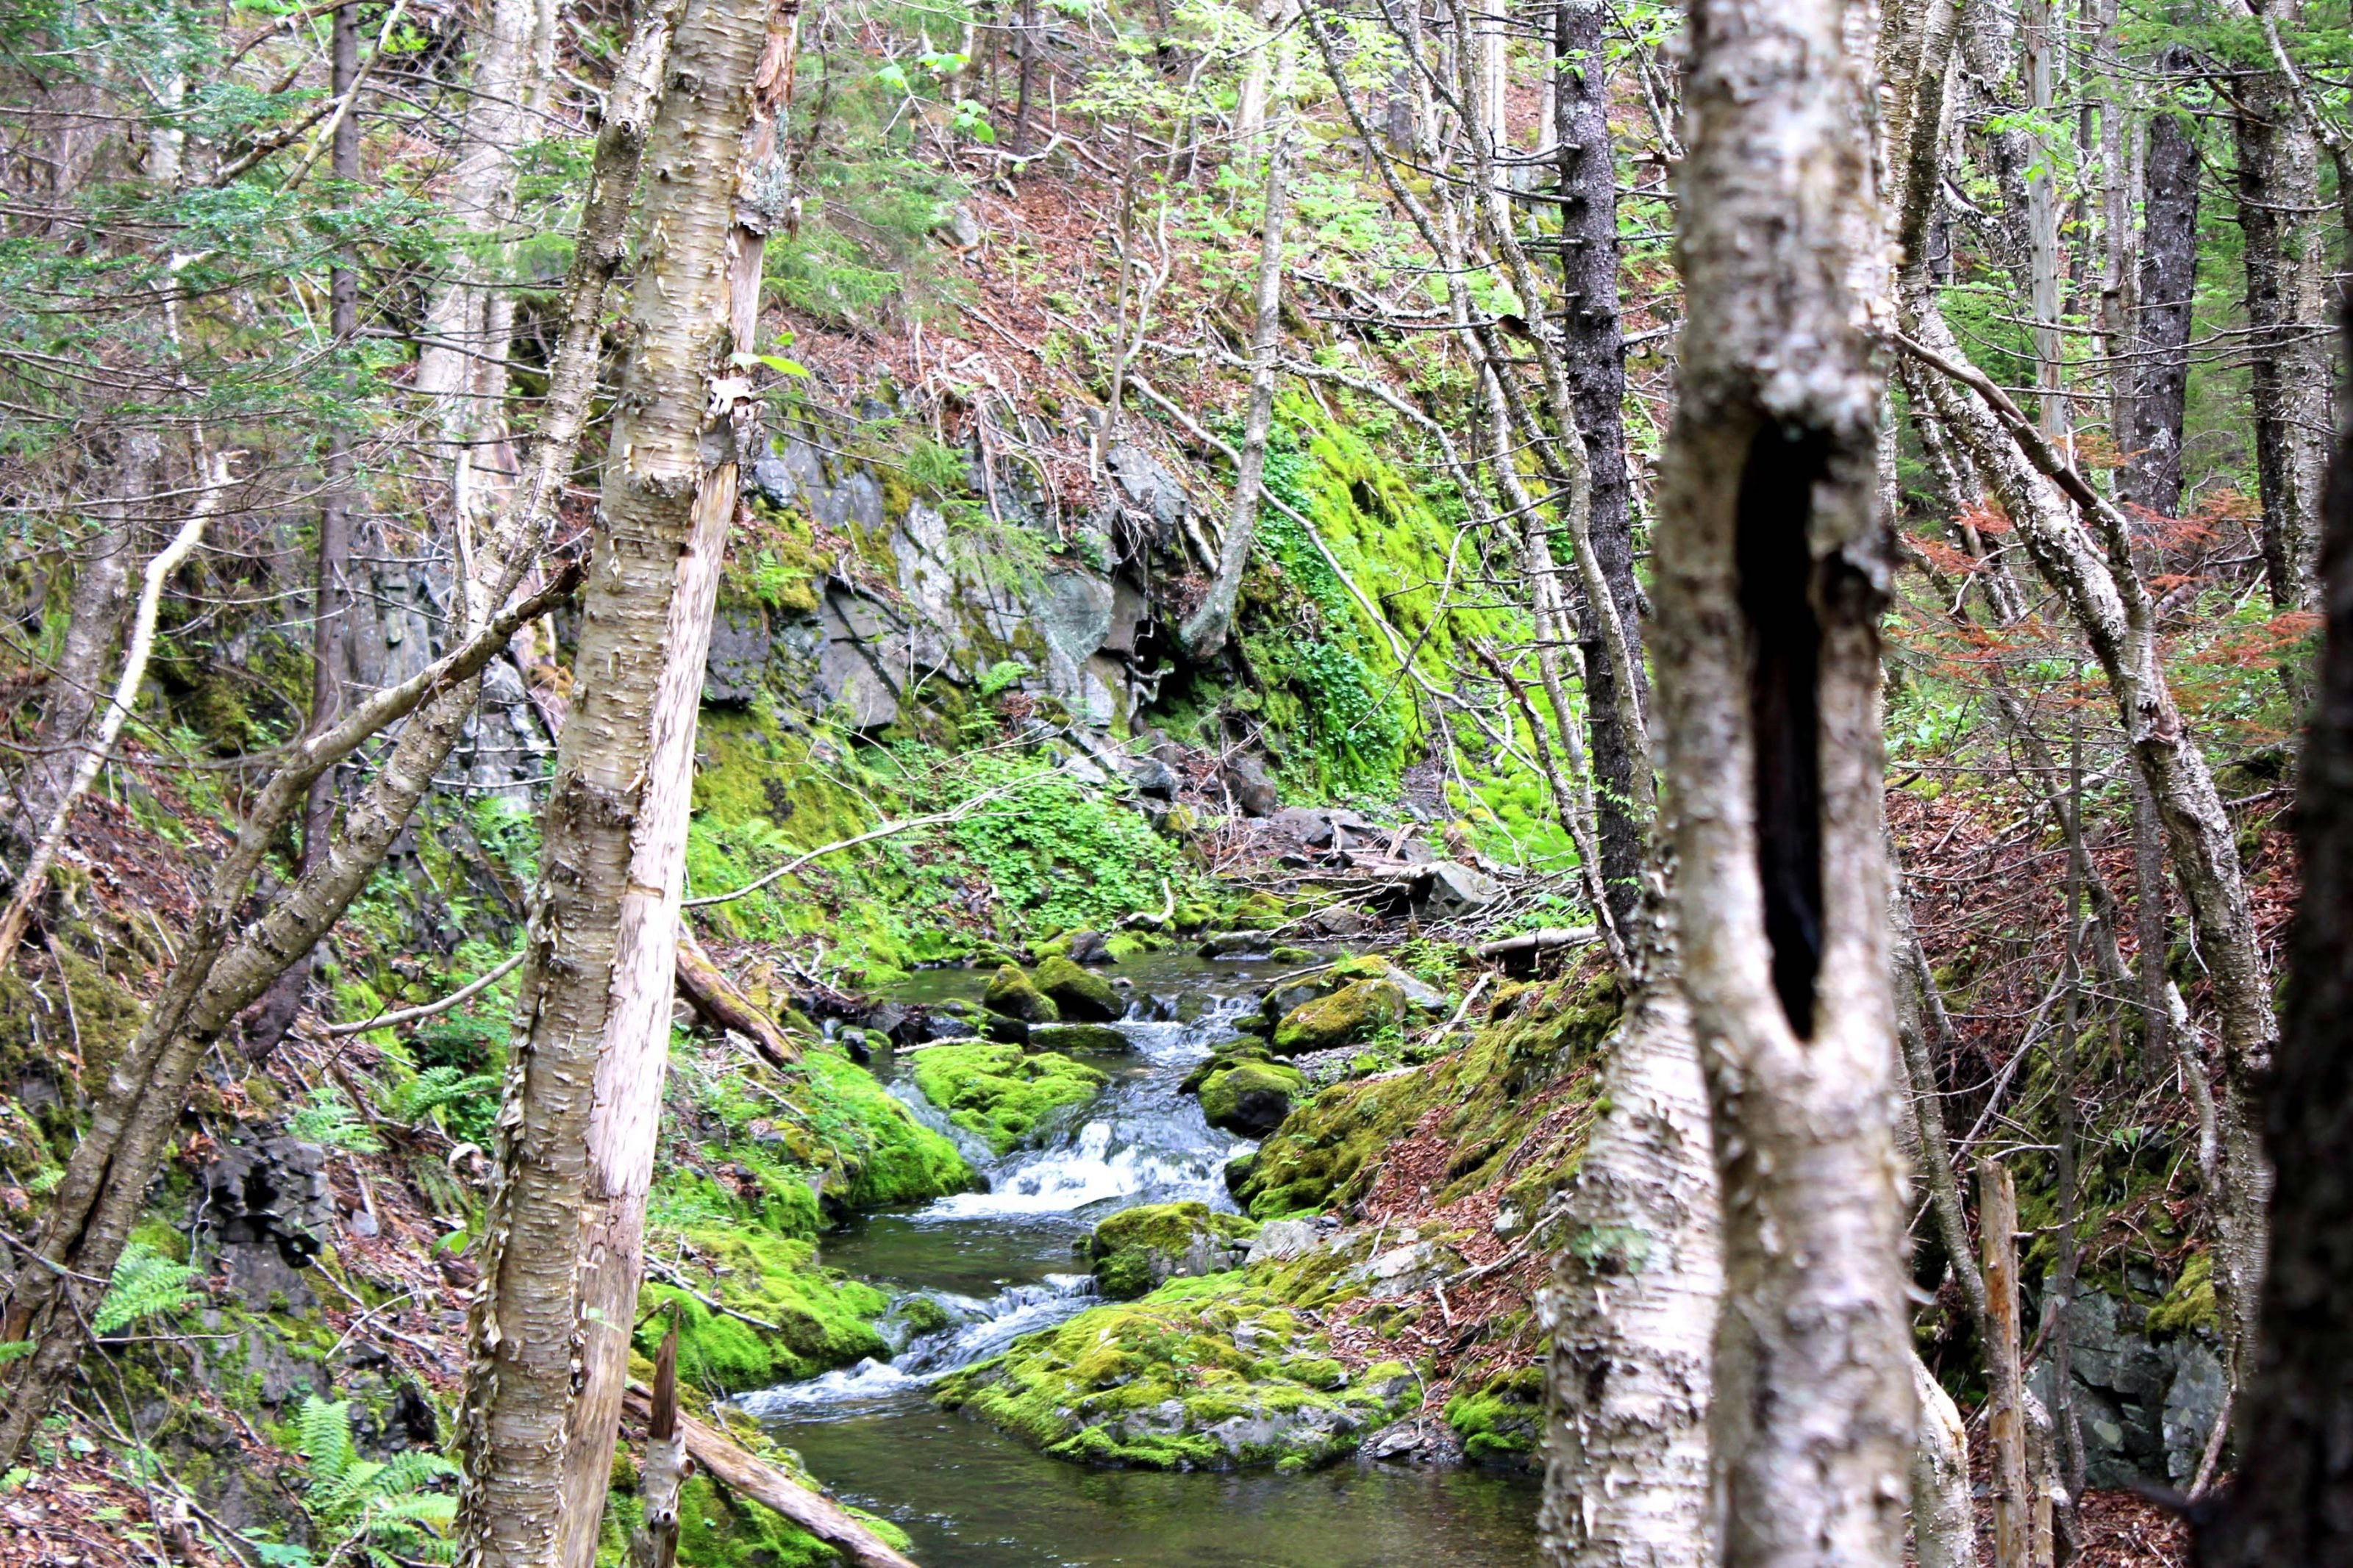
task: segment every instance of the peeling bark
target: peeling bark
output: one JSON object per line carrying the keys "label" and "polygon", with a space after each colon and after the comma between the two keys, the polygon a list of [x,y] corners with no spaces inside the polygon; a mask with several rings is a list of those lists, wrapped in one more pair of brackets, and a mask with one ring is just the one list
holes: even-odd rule
{"label": "peeling bark", "polygon": [[1886,957],[1877,622],[1892,574],[1892,545],[1877,500],[1879,380],[1872,361],[1870,313],[1884,289],[1865,89],[1849,29],[1862,17],[1837,0],[1703,0],[1693,6],[1679,256],[1688,302],[1678,407],[1662,469],[1655,652],[1675,846],[1684,985],[1706,1070],[1724,1201],[1725,1300],[1717,1334],[1712,1426],[1723,1559],[1728,1564],[1895,1563],[1902,1556],[1905,1480],[1917,1427],[1900,1258],[1902,1184],[1890,1114],[1894,1029]]}
{"label": "peeling bark", "polygon": [[666,89],[649,147],[644,249],[631,310],[630,358],[608,447],[570,712],[559,742],[480,1254],[482,1280],[471,1317],[462,1418],[461,1561],[473,1568],[590,1568],[624,1392],[668,1045],[695,726],[724,541],[738,510],[736,407],[751,388],[729,361],[740,346],[738,209],[758,214],[774,181],[773,159],[744,157],[786,83],[789,38],[763,0],[689,0],[670,53]]}

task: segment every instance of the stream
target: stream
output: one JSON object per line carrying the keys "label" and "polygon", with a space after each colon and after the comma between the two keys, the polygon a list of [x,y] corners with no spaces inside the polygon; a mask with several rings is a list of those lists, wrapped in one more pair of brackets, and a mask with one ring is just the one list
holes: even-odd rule
{"label": "stream", "polygon": [[[927,1397],[931,1381],[1100,1302],[1075,1247],[1102,1219],[1134,1205],[1191,1198],[1230,1211],[1223,1166],[1250,1144],[1209,1127],[1176,1086],[1274,974],[1266,964],[1156,955],[1104,973],[1134,982],[1122,1030],[1134,1047],[1130,1056],[1086,1058],[1113,1076],[1103,1093],[1039,1145],[994,1161],[976,1140],[954,1130],[881,1058],[875,1069],[924,1121],[955,1136],[989,1179],[989,1191],[944,1198],[918,1210],[866,1216],[823,1242],[822,1261],[944,1309],[949,1326],[926,1334],[893,1336],[897,1354],[738,1399],[842,1499],[901,1524],[925,1568],[1060,1568],[1064,1565],[1147,1564],[1159,1568],[1364,1568],[1429,1562],[1461,1568],[1518,1568],[1533,1560],[1536,1485],[1520,1477],[1348,1462],[1301,1476],[1088,1469],[1040,1456],[981,1421],[938,1411]],[[978,998],[985,975],[947,969],[917,975],[892,997],[913,1004]]]}

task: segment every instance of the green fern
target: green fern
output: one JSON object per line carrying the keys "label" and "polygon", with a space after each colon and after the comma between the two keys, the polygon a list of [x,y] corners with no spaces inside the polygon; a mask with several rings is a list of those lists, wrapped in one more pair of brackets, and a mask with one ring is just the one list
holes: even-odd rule
{"label": "green fern", "polygon": [[307,1105],[288,1118],[287,1130],[295,1138],[326,1147],[361,1153],[379,1152],[383,1145],[372,1129],[334,1089],[313,1089]]}
{"label": "green fern", "polygon": [[443,1123],[460,1136],[478,1137],[495,1108],[494,1097],[501,1080],[494,1074],[467,1074],[460,1068],[446,1064],[428,1068],[395,1088],[385,1099],[381,1112],[385,1121],[413,1128],[437,1110],[444,1111]]}
{"label": "green fern", "polygon": [[129,1242],[118,1261],[106,1293],[90,1321],[93,1333],[109,1335],[143,1319],[179,1312],[198,1299],[190,1287],[197,1270],[154,1251],[143,1242]]}
{"label": "green fern", "polygon": [[378,1568],[401,1568],[415,1563],[446,1563],[454,1560],[455,1542],[447,1533],[455,1513],[455,1499],[435,1484],[458,1474],[457,1467],[438,1455],[420,1450],[405,1451],[387,1462],[362,1458],[352,1436],[350,1401],[330,1402],[307,1396],[297,1415],[297,1443],[310,1466],[303,1502],[316,1541],[330,1544],[324,1562],[331,1564],[349,1553]]}

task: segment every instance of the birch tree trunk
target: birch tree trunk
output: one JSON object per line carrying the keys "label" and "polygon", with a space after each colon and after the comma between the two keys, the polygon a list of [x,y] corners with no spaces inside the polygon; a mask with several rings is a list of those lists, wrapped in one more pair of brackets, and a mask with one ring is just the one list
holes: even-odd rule
{"label": "birch tree trunk", "polygon": [[[625,227],[673,16],[668,5],[641,14],[611,90],[566,289],[563,336],[554,361],[534,457],[521,497],[479,561],[485,575],[467,587],[474,637],[418,678],[369,698],[332,731],[299,743],[295,759],[267,784],[195,912],[175,963],[132,1041],[111,1067],[84,1133],[46,1211],[28,1262],[8,1285],[0,1338],[36,1341],[37,1351],[0,1367],[0,1469],[13,1464],[71,1375],[86,1339],[86,1324],[156,1174],[199,1062],[232,1020],[332,926],[385,858],[475,710],[480,669],[519,627],[569,594],[568,575],[525,603],[497,612],[518,581],[524,559],[546,540],[596,384],[604,296],[625,255]],[[237,923],[257,869],[318,772],[393,721],[407,719],[378,773],[346,811],[327,852],[242,931]]]}
{"label": "birch tree trunk", "polygon": [[1869,312],[1883,297],[1883,237],[1876,220],[1866,89],[1841,0],[1700,0],[1693,5],[1678,253],[1688,300],[1678,408],[1662,468],[1655,648],[1675,846],[1684,985],[1706,1070],[1724,1201],[1725,1285],[1711,1425],[1725,1564],[1896,1563],[1903,1552],[1905,1485],[1917,1426],[1900,1256],[1902,1181],[1894,1142],[1890,1077],[1894,1047],[1886,954],[1877,622],[1892,574],[1892,548],[1877,501],[1879,378],[1872,364]]}
{"label": "birch tree trunk", "polygon": [[1919,1568],[1974,1568],[1978,1562],[1965,1428],[1956,1405],[1915,1356],[1912,1363],[1914,1384],[1921,1412],[1921,1431],[1912,1461],[1911,1489],[1915,1561]]}
{"label": "birch tree trunk", "polygon": [[2242,1463],[2217,1520],[2199,1532],[2198,1561],[2209,1568],[2250,1568],[2353,1562],[2353,1458],[2345,1437],[2353,1428],[2353,1174],[2345,1155],[2353,1143],[2353,1055],[2345,1050],[2345,1020],[2353,1015],[2353,424],[2340,430],[2324,515],[2322,565],[2327,629],[2313,718],[2306,738],[2296,810],[2303,888],[2295,919],[2284,1034],[2267,1098],[2267,1139],[2272,1159],[2296,1178],[2282,1185],[2273,1214],[2275,1246],[2263,1291],[2261,1347],[2240,1406],[2239,1450],[2262,1461]]}
{"label": "birch tree trunk", "polygon": [[724,542],[738,510],[735,405],[752,388],[729,363],[737,347],[738,203],[757,206],[774,171],[745,161],[746,142],[787,81],[788,34],[771,31],[766,0],[689,0],[671,48],[667,89],[649,144],[644,247],[631,313],[631,356],[609,444],[578,651],[575,696],[559,743],[480,1258],[483,1278],[471,1319],[462,1416],[461,1562],[482,1568],[591,1568],[620,1414],[666,1063],[695,727]]}
{"label": "birch tree trunk", "polygon": [[[1284,236],[1289,198],[1289,163],[1296,133],[1286,121],[1275,130],[1267,163],[1261,254],[1256,281],[1250,399],[1231,506],[1214,576],[1201,604],[1178,629],[1179,639],[1190,657],[1199,661],[1214,656],[1225,644],[1237,612],[1241,581],[1255,539],[1280,354],[1280,312]],[[1287,93],[1293,51],[1285,44],[1278,97]]]}
{"label": "birch tree trunk", "polygon": [[[2266,576],[2277,609],[2308,609],[2315,605],[2319,500],[2327,456],[2329,370],[2326,344],[2326,264],[2321,236],[2317,141],[2297,109],[2293,84],[2282,71],[2251,71],[2236,81],[2237,200],[2243,236],[2249,363]],[[2252,7],[2260,16],[2267,7],[2260,0]]]}
{"label": "birch tree trunk", "polygon": [[1661,882],[1621,931],[1642,973],[1605,1066],[1603,1094],[1609,1108],[1593,1130],[1561,1230],[1566,1239],[1538,1311],[1552,1341],[1547,1373],[1547,1467],[1538,1532],[1545,1563],[1562,1568],[1706,1568],[1717,1560],[1710,1518],[1708,1413],[1716,1305],[1723,1284],[1719,1209],[1706,1093],[1688,1011],[1676,981],[1670,899]]}
{"label": "birch tree trunk", "polygon": [[[2178,515],[2183,481],[2181,450],[2197,258],[2196,242],[2200,170],[2197,143],[2188,120],[2161,104],[2148,122],[2143,163],[2142,228],[2133,340],[2131,418],[2123,437],[2126,462],[2118,488],[2122,500],[2164,516]],[[2177,47],[2159,58],[2158,69],[2168,80],[2179,81],[2195,64],[2188,50]]]}

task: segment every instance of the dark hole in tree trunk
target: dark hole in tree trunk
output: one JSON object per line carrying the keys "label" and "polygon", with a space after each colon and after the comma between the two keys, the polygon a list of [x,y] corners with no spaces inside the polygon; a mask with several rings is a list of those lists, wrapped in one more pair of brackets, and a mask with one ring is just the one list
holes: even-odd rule
{"label": "dark hole in tree trunk", "polygon": [[1813,565],[1807,537],[1813,489],[1827,466],[1831,443],[1820,431],[1767,426],[1752,439],[1736,498],[1736,548],[1739,603],[1749,630],[1748,692],[1754,748],[1757,849],[1774,986],[1794,1032],[1802,1039],[1812,1035],[1821,943],[1820,798],[1818,684],[1821,634],[1810,589]]}

